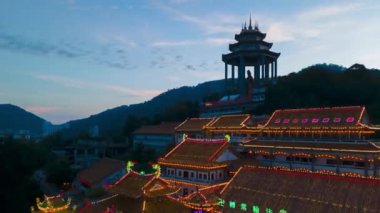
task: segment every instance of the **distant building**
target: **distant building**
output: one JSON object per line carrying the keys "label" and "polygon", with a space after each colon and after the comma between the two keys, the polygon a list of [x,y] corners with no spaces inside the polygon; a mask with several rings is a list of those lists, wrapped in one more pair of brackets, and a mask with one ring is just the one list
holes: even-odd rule
{"label": "distant building", "polygon": [[142,144],[146,147],[154,149],[158,153],[162,154],[166,151],[168,146],[174,144],[175,142],[174,136],[175,130],[175,129],[179,124],[179,122],[164,122],[158,125],[149,125],[143,126],[135,131],[133,133],[133,142],[135,146],[138,144]]}
{"label": "distant building", "polygon": [[85,189],[94,189],[99,187],[103,188],[115,183],[119,179],[126,173],[126,163],[122,161],[108,158],[104,158],[94,163],[91,167],[81,171],[78,175],[80,183],[81,182]]}
{"label": "distant building", "polygon": [[188,118],[183,122],[176,127],[175,130],[175,137],[176,143],[183,141],[185,135],[191,138],[201,139],[206,137],[205,132],[205,128],[206,126],[214,121],[214,118]]}

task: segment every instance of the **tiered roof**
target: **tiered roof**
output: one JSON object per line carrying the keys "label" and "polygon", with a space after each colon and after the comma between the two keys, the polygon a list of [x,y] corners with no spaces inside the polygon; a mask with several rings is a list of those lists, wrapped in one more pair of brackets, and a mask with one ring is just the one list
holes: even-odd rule
{"label": "tiered roof", "polygon": [[161,134],[171,135],[175,133],[175,128],[181,123],[177,122],[164,122],[158,125],[147,125],[143,126],[135,131],[134,130],[134,134],[156,134],[163,135]]}
{"label": "tiered roof", "polygon": [[113,174],[122,169],[125,167],[125,163],[123,161],[107,158],[103,158],[87,169],[84,170],[79,173],[79,177],[81,182],[86,185],[90,186],[98,183],[108,176]]}
{"label": "tiered roof", "polygon": [[211,118],[190,118],[188,119],[187,119],[182,123],[175,128],[176,132],[200,132],[210,123],[215,119]]}
{"label": "tiered roof", "polygon": [[[361,178],[343,177],[339,176],[296,172],[273,170],[275,169],[248,167],[242,167],[226,186],[222,191],[221,196],[224,202],[222,212],[241,212],[242,205],[249,209],[259,209],[260,212],[270,209],[274,212],[286,212],[380,212],[380,204],[377,199],[380,195],[380,180]],[[230,207],[235,205],[235,209]]]}
{"label": "tiered roof", "polygon": [[183,166],[200,166],[206,168],[217,166],[226,166],[226,163],[220,163],[215,161],[228,147],[228,141],[225,139],[211,139],[213,140],[205,139],[193,139],[187,138],[179,144],[163,157],[158,160],[159,164],[165,164]]}
{"label": "tiered roof", "polygon": [[365,107],[357,106],[350,107],[344,107],[322,108],[293,109],[280,110],[276,110],[266,124],[264,130],[275,129],[288,129],[295,130],[310,129],[320,130],[358,129],[363,128],[362,124],[366,122],[366,114]]}

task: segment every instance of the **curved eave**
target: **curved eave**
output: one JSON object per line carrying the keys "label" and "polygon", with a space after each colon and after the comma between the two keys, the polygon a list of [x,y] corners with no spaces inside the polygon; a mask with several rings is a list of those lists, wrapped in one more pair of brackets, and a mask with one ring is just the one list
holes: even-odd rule
{"label": "curved eave", "polygon": [[[265,46],[269,51],[273,45],[273,43],[271,43],[264,41],[247,40],[245,41],[239,42],[231,44],[229,44],[229,50],[232,52],[234,52],[236,48],[240,47],[241,46],[261,46],[259,45]],[[240,48],[243,49],[245,48]]]}
{"label": "curved eave", "polygon": [[266,33],[263,33],[259,31],[255,30],[242,30],[239,34],[235,34],[235,40],[240,41],[243,37],[248,36],[258,36],[261,40],[265,39],[266,35]]}
{"label": "curved eave", "polygon": [[[242,56],[245,58],[257,58],[261,56],[264,56],[273,60],[278,58],[281,54],[282,53],[278,53],[267,50],[243,50],[241,51],[233,52],[225,54],[222,54],[222,61],[226,63],[231,64],[238,65],[239,63],[238,64],[241,55]],[[247,60],[246,63],[247,65]]]}

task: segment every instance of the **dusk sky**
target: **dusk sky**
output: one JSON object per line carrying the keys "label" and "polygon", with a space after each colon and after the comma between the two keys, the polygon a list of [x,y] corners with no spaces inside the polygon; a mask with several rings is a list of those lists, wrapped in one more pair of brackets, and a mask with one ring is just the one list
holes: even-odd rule
{"label": "dusk sky", "polygon": [[362,63],[371,68],[380,68],[380,2],[375,0],[371,1],[327,1],[280,0],[276,1],[233,0],[162,0],[0,0],[0,103],[11,103],[24,108],[54,123],[61,123],[73,119],[83,118],[109,108],[146,101],[164,91],[186,85],[193,86],[206,81],[224,78],[224,65],[221,60],[221,54],[228,52],[228,43],[233,42],[234,34],[240,32],[242,22],[248,21],[251,13],[253,20],[257,20],[261,31],[267,33],[266,41],[274,43],[272,50],[281,53],[278,63],[278,75],[284,75],[317,63],[333,63],[345,66],[349,66],[355,63]]}

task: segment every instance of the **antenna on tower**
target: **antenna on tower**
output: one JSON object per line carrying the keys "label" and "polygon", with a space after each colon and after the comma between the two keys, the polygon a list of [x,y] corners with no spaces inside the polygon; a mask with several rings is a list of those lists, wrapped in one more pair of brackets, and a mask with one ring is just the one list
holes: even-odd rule
{"label": "antenna on tower", "polygon": [[250,13],[249,26],[249,30],[252,30],[252,23],[251,19],[251,15]]}

